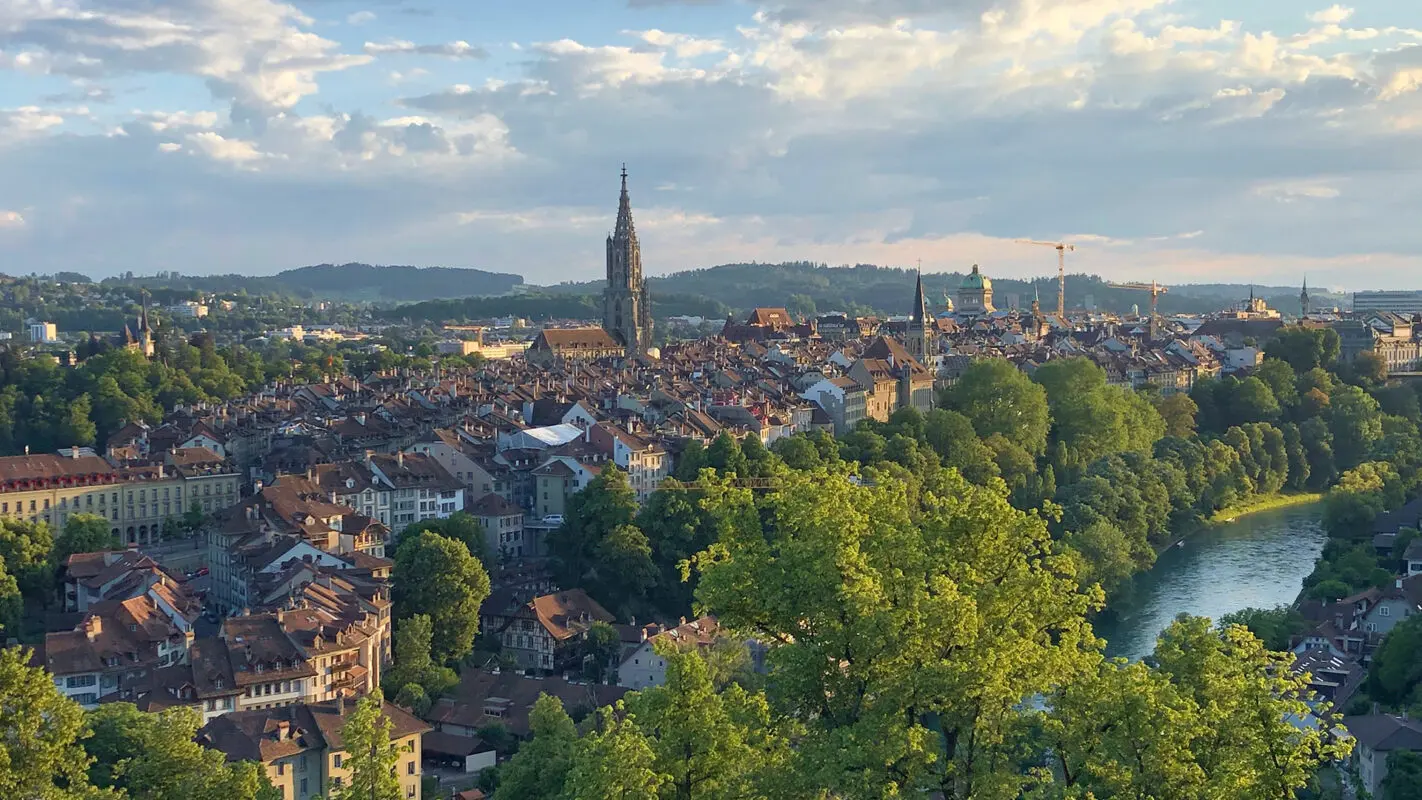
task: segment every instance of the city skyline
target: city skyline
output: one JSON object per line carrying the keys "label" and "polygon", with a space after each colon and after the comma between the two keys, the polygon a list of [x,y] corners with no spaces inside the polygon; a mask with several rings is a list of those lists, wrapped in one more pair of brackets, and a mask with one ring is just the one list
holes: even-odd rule
{"label": "city skyline", "polygon": [[537,284],[596,279],[602,272],[617,169],[628,162],[648,276],[736,261],[923,264],[926,272],[965,272],[976,262],[997,278],[1051,275],[1054,254],[1015,243],[1019,237],[1073,241],[1067,271],[1169,283],[1251,282],[1358,289],[1413,288],[1422,269],[1416,181],[1422,133],[1422,21],[1402,0],[1330,7],[1271,2],[1244,10],[1209,0],[1013,0],[942,4],[908,0],[547,2],[544,13],[401,0],[175,0],[147,8],[118,0],[45,4],[0,0],[10,24],[0,37],[0,272],[271,272],[321,261],[463,266],[520,274]]}

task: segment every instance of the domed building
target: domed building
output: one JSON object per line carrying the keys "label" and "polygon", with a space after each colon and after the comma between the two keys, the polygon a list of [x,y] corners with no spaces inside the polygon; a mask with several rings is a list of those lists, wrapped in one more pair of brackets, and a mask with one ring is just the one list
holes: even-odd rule
{"label": "domed building", "polygon": [[957,313],[961,315],[978,315],[990,313],[995,311],[992,301],[993,295],[992,283],[990,279],[980,273],[979,266],[974,264],[970,273],[964,280],[958,291],[958,299],[956,307]]}

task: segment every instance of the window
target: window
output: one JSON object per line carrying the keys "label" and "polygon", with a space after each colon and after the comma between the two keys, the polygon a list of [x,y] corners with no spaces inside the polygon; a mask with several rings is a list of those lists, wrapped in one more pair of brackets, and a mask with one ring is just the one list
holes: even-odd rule
{"label": "window", "polygon": [[337,776],[332,778],[332,786],[338,788],[342,786],[343,780],[341,777]]}
{"label": "window", "polygon": [[[342,767],[342,754],[336,753],[333,757],[333,767],[338,769]],[[339,779],[337,779],[337,785],[339,785]]]}
{"label": "window", "polygon": [[[302,778],[300,782],[299,790],[301,795],[304,796],[308,793],[308,779]],[[305,757],[303,755],[303,762]]]}
{"label": "window", "polygon": [[1379,609],[1379,614],[1384,617],[1389,616],[1391,611],[1390,607],[1385,606],[1381,606]]}
{"label": "window", "polygon": [[414,798],[416,793],[416,788],[413,784],[406,787],[406,798]]}
{"label": "window", "polygon": [[407,775],[415,775],[415,761],[411,761],[407,763]]}
{"label": "window", "polygon": [[284,762],[278,762],[276,766],[277,768],[277,775],[280,776],[285,774],[285,766],[286,766]]}

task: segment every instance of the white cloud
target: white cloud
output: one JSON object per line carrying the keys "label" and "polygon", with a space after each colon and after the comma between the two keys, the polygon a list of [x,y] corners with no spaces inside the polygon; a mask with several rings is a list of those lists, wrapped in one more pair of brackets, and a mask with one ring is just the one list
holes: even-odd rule
{"label": "white cloud", "polygon": [[440,56],[458,59],[467,58],[482,59],[488,57],[488,52],[482,48],[474,46],[464,41],[458,41],[441,44],[418,45],[413,42],[402,40],[393,40],[384,43],[366,42],[363,48],[365,53],[372,56],[396,54],[412,54]]}
{"label": "white cloud", "polygon": [[205,131],[188,135],[186,140],[215,160],[233,162],[238,164],[258,160],[264,157],[253,142],[236,139],[228,139],[217,133],[209,131]]}
{"label": "white cloud", "polygon": [[364,25],[376,20],[377,16],[375,13],[367,10],[363,10],[350,14],[346,19],[347,24],[355,26]]}
{"label": "white cloud", "polygon": [[1308,15],[1308,19],[1315,23],[1330,25],[1338,25],[1349,19],[1354,14],[1354,9],[1336,4],[1328,8]]}
{"label": "white cloud", "polygon": [[17,211],[0,209],[0,230],[21,228],[25,227],[27,223],[23,215]]}
{"label": "white cloud", "polygon": [[1285,203],[1290,203],[1309,200],[1330,200],[1338,198],[1341,194],[1339,189],[1326,183],[1300,180],[1268,183],[1256,186],[1253,191],[1256,195]]}

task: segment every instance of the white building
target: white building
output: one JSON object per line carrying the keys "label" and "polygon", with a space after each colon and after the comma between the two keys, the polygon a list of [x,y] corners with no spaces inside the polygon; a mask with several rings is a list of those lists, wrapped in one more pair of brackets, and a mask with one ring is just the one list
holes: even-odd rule
{"label": "white building", "polygon": [[166,311],[176,317],[179,316],[191,318],[203,318],[207,316],[209,310],[207,305],[194,301],[185,301],[168,307]]}

